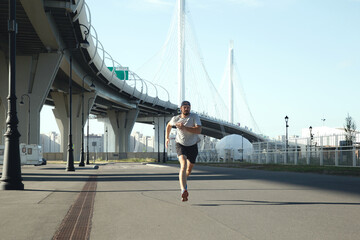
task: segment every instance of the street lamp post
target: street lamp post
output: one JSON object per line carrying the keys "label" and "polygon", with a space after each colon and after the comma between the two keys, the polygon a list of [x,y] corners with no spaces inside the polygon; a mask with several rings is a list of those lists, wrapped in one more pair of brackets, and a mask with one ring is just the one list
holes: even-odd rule
{"label": "street lamp post", "polygon": [[311,158],[312,144],[313,140],[312,127],[312,126],[309,127],[310,137],[310,147],[309,148],[310,152],[309,150],[310,154],[310,160]]}
{"label": "street lamp post", "polygon": [[27,144],[30,144],[30,106],[31,108],[30,96],[27,94],[23,94],[21,97],[20,105],[24,105],[24,103],[23,99],[25,95],[28,99],[28,122],[27,137]]}
{"label": "street lamp post", "polygon": [[81,120],[81,144],[80,159],[79,166],[85,166],[84,159],[84,79],[85,79],[87,75],[84,78],[83,76],[82,83],[81,100],[82,111]]}
{"label": "street lamp post", "polygon": [[81,42],[77,42],[76,48],[72,49],[68,49],[70,52],[69,62],[70,66],[69,81],[69,130],[68,143],[67,160],[67,164],[66,171],[75,171],[74,162],[73,150],[72,133],[72,51],[78,49],[78,44],[82,48],[88,48],[89,46],[89,42],[87,41],[88,33],[89,35],[89,30],[85,25],[81,24],[79,24],[87,29],[84,31],[85,37]]}
{"label": "street lamp post", "polygon": [[72,137],[72,53],[70,53],[70,65],[69,84],[69,128],[68,143],[67,160],[67,164],[66,171],[75,171],[74,164],[73,148]]}
{"label": "street lamp post", "polygon": [[288,150],[288,127],[289,127],[288,123],[289,117],[287,116],[285,116],[286,130],[286,137],[285,150],[286,154],[285,155],[285,164],[287,164]]}
{"label": "street lamp post", "polygon": [[6,133],[4,134],[5,138],[4,155],[2,176],[0,180],[0,190],[24,190],[24,184],[22,183],[20,159],[19,142],[20,134],[18,130],[18,122],[16,107],[17,102],[16,93],[16,36],[17,32],[16,13],[16,0],[9,0],[9,19],[8,24],[9,46],[9,94],[7,98],[8,108],[6,123],[7,129]]}
{"label": "street lamp post", "polygon": [[[81,127],[82,127],[81,134],[81,148],[80,161],[79,166],[85,166],[84,159],[84,82],[85,78],[89,76],[90,75],[85,75],[82,80],[82,95],[81,93],[82,104],[81,102],[82,110]],[[92,82],[90,87],[93,88],[95,87]]]}
{"label": "street lamp post", "polygon": [[108,129],[106,126],[106,132],[105,130],[106,136],[106,161],[108,161]]}
{"label": "street lamp post", "polygon": [[160,126],[160,120],[158,116],[158,135],[157,133],[158,139],[158,162],[160,162],[160,131],[159,126],[160,128],[159,124]]}
{"label": "street lamp post", "polygon": [[243,143],[244,138],[242,134],[241,137],[242,135],[242,161],[244,161],[243,156],[244,152]]}
{"label": "street lamp post", "polygon": [[[166,133],[166,130],[164,130],[163,137],[164,135],[163,139],[164,143],[163,148],[163,163],[167,162],[166,161],[165,149],[166,141],[165,137]],[[166,126],[165,123],[165,117],[164,115],[164,120],[163,118],[164,122],[163,120],[164,126]]]}
{"label": "street lamp post", "polygon": [[83,78],[83,82],[81,92],[81,143],[80,156],[80,160],[79,167],[83,167],[85,166],[84,157],[84,80],[86,76],[84,77]]}
{"label": "street lamp post", "polygon": [[88,110],[87,114],[88,118],[87,127],[87,153],[86,164],[89,165],[90,163],[89,158],[90,160],[89,153],[89,129],[90,121],[89,117],[90,113],[90,109],[89,104],[90,106],[90,100],[94,100],[95,98],[96,97],[92,97],[88,99],[88,103],[87,107],[88,106],[87,110]]}

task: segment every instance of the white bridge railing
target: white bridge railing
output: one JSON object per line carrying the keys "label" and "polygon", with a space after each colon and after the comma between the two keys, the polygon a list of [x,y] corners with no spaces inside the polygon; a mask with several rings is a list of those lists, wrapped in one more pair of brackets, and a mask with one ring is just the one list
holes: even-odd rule
{"label": "white bridge railing", "polygon": [[346,141],[345,135],[322,136],[311,138],[301,138],[290,139],[287,148],[284,142],[261,142],[253,144],[253,150],[249,162],[263,164],[282,164],[305,165],[317,165],[324,166],[322,165],[335,166],[345,166],[360,167],[360,134],[357,134],[352,141]]}
{"label": "white bridge railing", "polygon": [[[287,148],[285,142],[277,141],[258,142],[253,144],[252,150],[246,148],[243,154],[237,155],[239,159],[234,158],[235,154],[230,154],[238,150],[241,154],[243,149],[228,150],[228,154],[222,157],[221,158],[215,149],[200,150],[198,155],[197,162],[217,163],[230,162],[248,162],[258,164],[276,164],[299,165],[337,166],[360,167],[360,132],[355,136],[354,136],[352,141],[346,141],[345,135],[324,136],[311,138],[299,138],[289,139],[288,147]],[[172,157],[176,160],[176,154]]]}

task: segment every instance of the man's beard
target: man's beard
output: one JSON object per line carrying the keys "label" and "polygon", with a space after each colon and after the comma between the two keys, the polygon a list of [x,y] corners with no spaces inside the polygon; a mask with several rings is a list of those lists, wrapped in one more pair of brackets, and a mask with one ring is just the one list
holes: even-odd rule
{"label": "man's beard", "polygon": [[190,113],[191,112],[183,112],[183,115],[188,116]]}

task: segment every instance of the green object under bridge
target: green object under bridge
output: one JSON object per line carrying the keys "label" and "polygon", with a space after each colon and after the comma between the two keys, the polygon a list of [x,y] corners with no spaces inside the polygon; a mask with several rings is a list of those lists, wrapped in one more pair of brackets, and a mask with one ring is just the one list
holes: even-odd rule
{"label": "green object under bridge", "polygon": [[[115,67],[115,70],[114,70],[117,77],[118,78],[121,80],[126,80],[130,79],[128,77],[129,68],[127,67]],[[108,67],[108,69],[112,72],[114,68],[112,67]]]}

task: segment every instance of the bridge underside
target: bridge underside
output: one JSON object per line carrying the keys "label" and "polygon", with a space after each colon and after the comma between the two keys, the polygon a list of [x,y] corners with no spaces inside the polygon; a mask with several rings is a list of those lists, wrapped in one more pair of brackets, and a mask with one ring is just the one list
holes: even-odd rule
{"label": "bridge underside", "polygon": [[[247,139],[251,142],[259,142],[264,141],[266,140],[258,136],[254,133],[242,128],[233,126],[225,123],[219,122],[215,122],[214,120],[210,120],[201,116],[200,117],[202,124],[202,132],[201,134],[218,139],[222,139],[224,137],[229,135],[234,134],[240,135]],[[150,117],[139,117],[137,120],[138,123],[149,124],[153,124],[154,122],[154,118]],[[170,120],[171,115],[168,115],[168,120]]]}
{"label": "bridge underside", "polygon": [[235,134],[240,135],[247,139],[251,142],[256,142],[263,141],[265,140],[261,138],[254,133],[242,128],[238,127],[231,126],[231,125],[220,122],[216,122],[209,120],[202,118],[204,119],[201,119],[203,127],[202,128],[202,134],[218,139],[220,139],[228,135]]}

